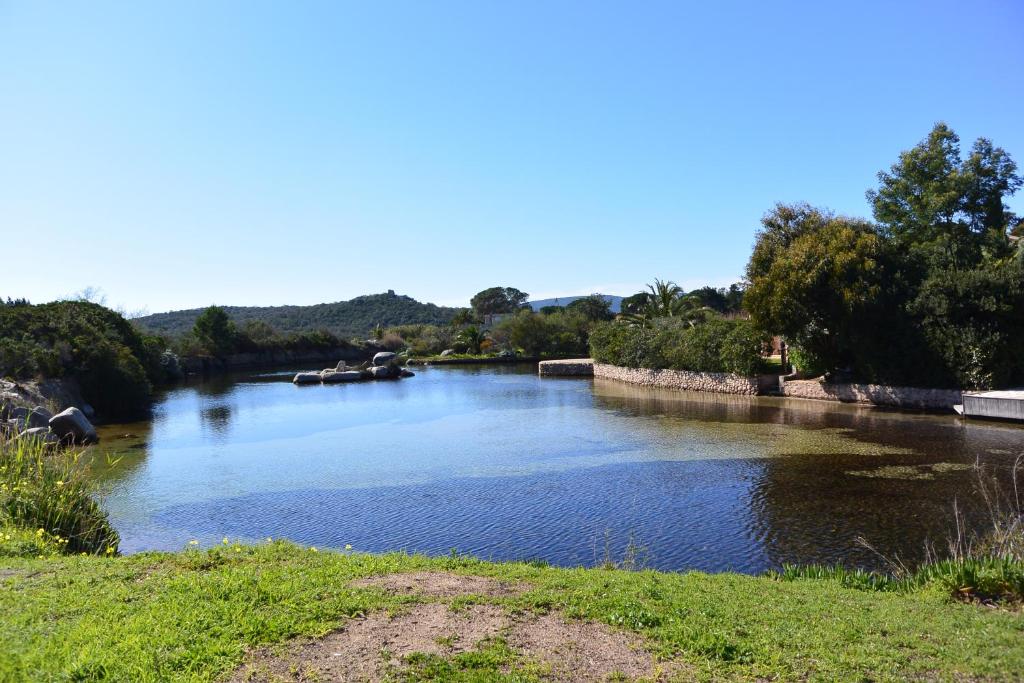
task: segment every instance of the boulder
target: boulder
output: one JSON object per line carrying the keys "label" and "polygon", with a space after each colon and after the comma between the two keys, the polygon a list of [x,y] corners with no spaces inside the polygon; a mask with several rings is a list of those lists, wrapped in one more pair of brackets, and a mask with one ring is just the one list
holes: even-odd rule
{"label": "boulder", "polygon": [[59,436],[47,427],[33,427],[25,430],[18,435],[18,439],[37,439],[48,445],[54,445],[59,444],[61,440]]}
{"label": "boulder", "polygon": [[99,438],[94,428],[82,411],[75,407],[71,407],[54,416],[49,421],[49,427],[61,440],[79,444],[89,444],[98,442]]}
{"label": "boulder", "polygon": [[395,361],[397,354],[390,352],[380,352],[375,354],[372,361],[373,366],[385,366]]}
{"label": "boulder", "polygon": [[410,377],[414,377],[415,373],[406,369],[402,369],[399,374],[399,376],[405,378]]}
{"label": "boulder", "polygon": [[339,372],[344,372],[347,368],[346,361],[342,360],[337,363],[335,370]]}
{"label": "boulder", "polygon": [[394,376],[393,369],[389,366],[377,366],[370,368],[370,373],[374,379],[385,379]]}
{"label": "boulder", "polygon": [[451,355],[455,354],[455,350],[453,349],[446,349],[441,352],[440,356],[443,357],[451,356]]}
{"label": "boulder", "polygon": [[53,413],[47,409],[41,406],[35,406],[32,410],[29,416],[30,428],[48,426],[49,420],[53,417]]}
{"label": "boulder", "polygon": [[309,384],[320,383],[322,380],[320,373],[316,372],[301,372],[296,374],[293,379],[293,383],[298,384]]}
{"label": "boulder", "polygon": [[362,377],[360,371],[332,371],[330,372],[321,373],[323,383],[333,383],[359,381]]}

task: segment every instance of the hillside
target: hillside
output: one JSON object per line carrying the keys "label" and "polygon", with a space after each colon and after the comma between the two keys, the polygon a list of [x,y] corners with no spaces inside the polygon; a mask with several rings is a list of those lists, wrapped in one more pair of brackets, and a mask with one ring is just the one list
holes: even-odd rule
{"label": "hillside", "polygon": [[[559,306],[564,307],[576,300],[586,298],[585,296],[567,296],[565,297],[551,298],[527,302],[534,311],[540,311],[541,308],[548,306]],[[611,313],[619,313],[623,297],[614,295],[602,295],[605,299],[611,303]]]}
{"label": "hillside", "polygon": [[[263,321],[282,333],[291,333],[325,329],[343,338],[365,338],[379,322],[386,327],[407,324],[447,324],[459,309],[418,302],[410,297],[390,292],[360,296],[348,301],[302,306],[279,306],[265,307],[223,306],[235,323],[241,326],[250,321]],[[202,309],[193,309],[154,314],[138,318],[134,322],[147,331],[173,337],[189,332]]]}

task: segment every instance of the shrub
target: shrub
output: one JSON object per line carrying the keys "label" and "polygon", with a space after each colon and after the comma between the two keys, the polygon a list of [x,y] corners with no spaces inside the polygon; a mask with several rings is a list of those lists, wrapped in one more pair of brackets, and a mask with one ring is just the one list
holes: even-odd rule
{"label": "shrub", "polygon": [[130,418],[148,410],[152,382],[164,378],[160,359],[163,343],[160,338],[144,336],[119,314],[100,305],[84,301],[64,301],[38,305],[0,306],[0,374],[22,379],[72,377],[78,379],[83,397],[102,415],[109,418]]}
{"label": "shrub", "polygon": [[86,476],[82,460],[83,452],[76,450],[53,451],[39,440],[24,438],[14,440],[0,439],[0,527],[10,526],[33,531],[42,543],[57,542],[66,553],[110,554],[117,551],[119,536],[109,522],[107,515],[92,496],[93,488]]}
{"label": "shrub", "polygon": [[664,368],[702,372],[728,372],[745,375],[754,375],[761,371],[763,366],[762,352],[767,339],[747,320],[713,319],[695,326],[683,320],[657,319],[652,328],[630,325],[619,322],[599,324],[592,329],[590,336],[591,354],[595,361],[628,367],[659,369]]}

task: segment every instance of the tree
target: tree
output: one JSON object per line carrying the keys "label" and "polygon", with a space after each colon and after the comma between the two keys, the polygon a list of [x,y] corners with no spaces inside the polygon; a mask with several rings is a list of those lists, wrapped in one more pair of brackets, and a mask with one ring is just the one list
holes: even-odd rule
{"label": "tree", "polygon": [[480,322],[474,314],[473,309],[461,309],[452,317],[451,326],[457,328],[477,324]]}
{"label": "tree", "polygon": [[[854,363],[856,340],[864,333],[858,324],[866,319],[865,314],[881,297],[884,277],[885,244],[872,225],[864,220],[839,217],[802,205],[795,207],[777,207],[776,214],[767,215],[748,269],[750,280],[745,296],[745,303],[755,325],[766,333],[781,334],[827,368],[836,368]],[[788,244],[782,249],[778,225],[783,225]]]}
{"label": "tree", "polygon": [[209,306],[197,318],[193,328],[193,334],[206,351],[216,356],[223,356],[232,352],[235,346],[236,330],[234,324],[224,309],[217,306]]}
{"label": "tree", "polygon": [[478,355],[481,351],[481,346],[485,340],[489,337],[489,332],[475,326],[469,326],[464,329],[457,335],[456,339],[460,342],[465,345],[469,353]]}
{"label": "tree", "polygon": [[937,123],[924,141],[902,153],[890,170],[878,173],[879,189],[866,192],[876,218],[886,236],[892,239],[897,247],[913,252],[911,257],[923,259],[930,268],[969,268],[977,265],[985,254],[1005,256],[1010,250],[1007,234],[1017,221],[1016,216],[1005,207],[1004,199],[1021,187],[1022,180],[1016,173],[1016,165],[1005,151],[984,138],[978,138],[967,160],[961,158],[959,137],[945,123]]}
{"label": "tree", "polygon": [[660,318],[678,318],[691,325],[695,324],[707,318],[712,311],[702,305],[698,297],[688,295],[674,282],[655,279],[654,283],[648,286],[645,305],[639,312],[621,314],[619,319],[628,324],[642,326],[647,326],[654,320]]}
{"label": "tree", "polygon": [[476,294],[470,301],[474,313],[480,318],[489,315],[511,313],[525,306],[529,295],[513,287],[492,287]]}
{"label": "tree", "polygon": [[640,314],[646,307],[649,300],[649,292],[643,291],[623,299],[620,305],[620,310],[622,314]]}
{"label": "tree", "polygon": [[590,294],[592,295],[575,300],[565,307],[567,311],[579,313],[589,321],[611,320],[614,316],[611,312],[611,305],[610,301],[600,294]]}

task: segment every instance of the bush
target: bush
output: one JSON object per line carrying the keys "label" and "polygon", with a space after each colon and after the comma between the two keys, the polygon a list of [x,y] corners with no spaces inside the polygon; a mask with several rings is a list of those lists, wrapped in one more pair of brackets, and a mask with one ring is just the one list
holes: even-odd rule
{"label": "bush", "polygon": [[704,372],[727,372],[750,376],[761,372],[763,364],[762,352],[767,339],[746,320],[713,319],[701,324],[691,325],[683,321],[659,318],[652,327],[627,325],[621,322],[599,324],[592,329],[590,335],[591,354],[596,362],[635,368],[670,369]]}
{"label": "bush", "polygon": [[160,358],[166,346],[160,338],[144,336],[119,314],[100,305],[84,301],[63,301],[39,305],[0,306],[0,375],[21,379],[73,377],[78,380],[82,395],[100,414],[108,418],[129,418],[144,413],[148,408],[153,383],[164,379]]}

